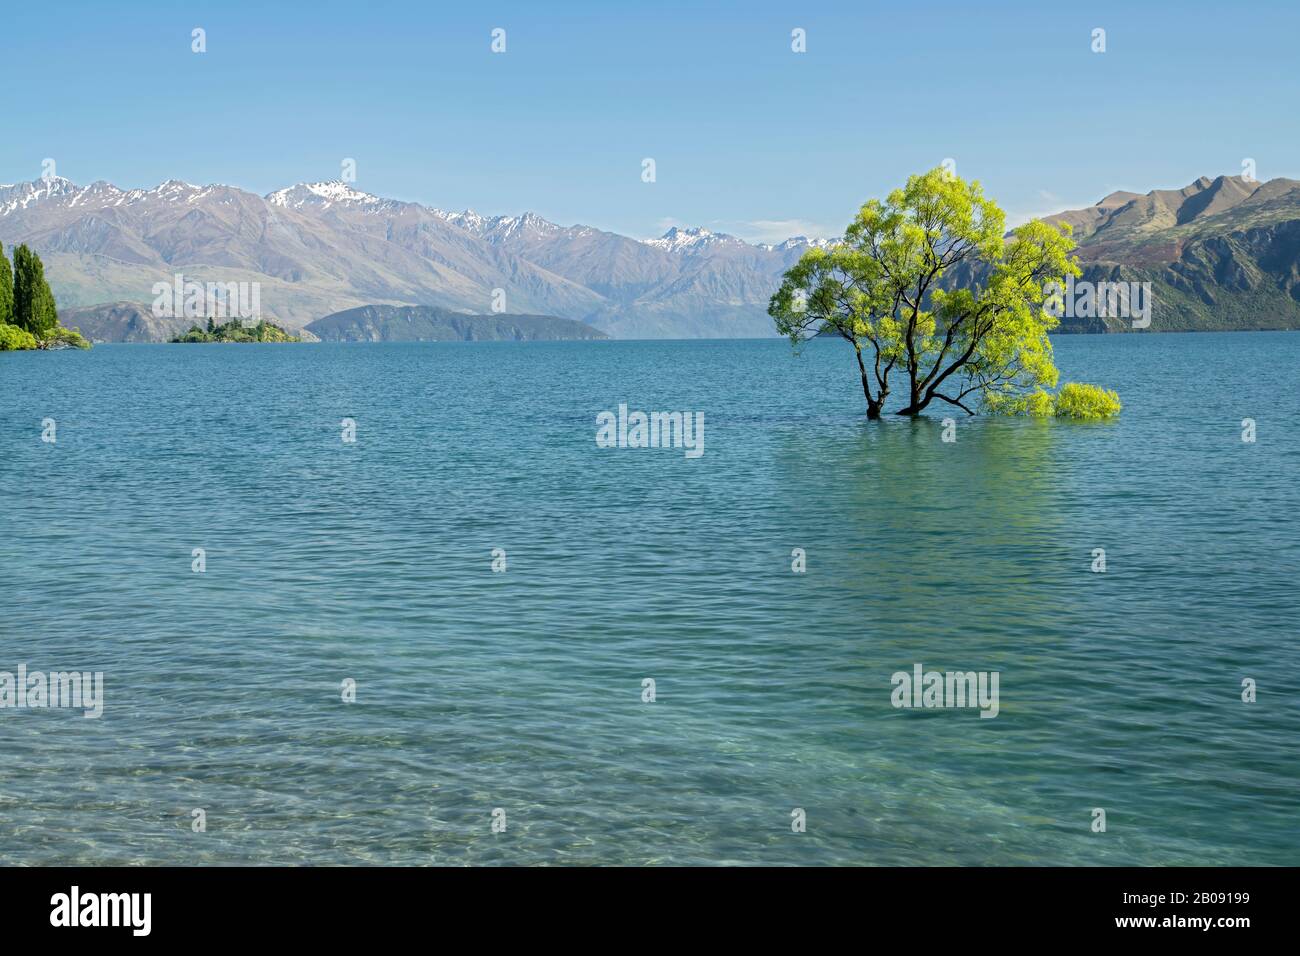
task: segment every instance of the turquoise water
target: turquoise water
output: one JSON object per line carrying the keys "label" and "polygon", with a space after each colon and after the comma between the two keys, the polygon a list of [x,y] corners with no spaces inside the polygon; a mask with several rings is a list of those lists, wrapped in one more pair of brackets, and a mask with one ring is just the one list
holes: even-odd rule
{"label": "turquoise water", "polygon": [[[1115,424],[959,419],[956,443],[941,442],[942,408],[929,420],[865,423],[852,355],[838,342],[817,342],[798,358],[783,341],[247,346],[98,346],[91,353],[0,354],[0,670],[102,670],[107,702],[99,721],[65,709],[0,709],[0,857],[7,863],[1300,864],[1300,675],[1296,615],[1300,335],[1262,333],[1061,338],[1055,343],[1063,377],[1115,386],[1126,406]],[[927,669],[1000,671],[1000,714],[892,708],[890,675],[920,661]],[[596,448],[594,416],[623,402],[633,409],[705,412],[705,451]],[[1258,702],[1240,701],[1242,677],[1258,681]],[[791,549],[806,549],[807,573],[791,573]],[[1095,807],[1107,810],[1107,833],[1090,832]],[[191,832],[192,809],[207,811],[207,833]],[[45,417],[57,421],[56,444],[39,440]],[[356,443],[340,440],[342,418],[356,419]],[[791,832],[792,809],[806,810],[807,833]],[[1257,419],[1258,441],[1241,442],[1245,417]],[[192,548],[206,549],[206,572],[191,571]],[[506,550],[507,571],[492,573],[492,549]],[[506,810],[507,831],[492,833],[492,809]],[[1107,572],[1090,571],[1097,547],[1107,549]],[[356,704],[340,700],[345,678],[356,680]],[[656,701],[641,701],[645,677],[656,680]]]}

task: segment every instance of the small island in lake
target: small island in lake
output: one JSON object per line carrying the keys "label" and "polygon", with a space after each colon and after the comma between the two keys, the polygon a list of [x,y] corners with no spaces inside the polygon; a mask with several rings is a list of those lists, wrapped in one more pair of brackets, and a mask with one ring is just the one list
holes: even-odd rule
{"label": "small island in lake", "polygon": [[171,339],[171,343],[259,343],[302,342],[301,338],[291,334],[284,329],[263,319],[259,320],[255,325],[244,326],[238,316],[221,325],[216,325],[214,319],[210,317],[205,328],[195,324],[188,331]]}

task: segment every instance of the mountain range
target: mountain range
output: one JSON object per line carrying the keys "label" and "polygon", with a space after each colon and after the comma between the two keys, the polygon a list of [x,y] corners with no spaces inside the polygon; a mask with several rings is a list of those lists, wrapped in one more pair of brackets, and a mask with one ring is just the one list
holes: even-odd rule
{"label": "mountain range", "polygon": [[[300,184],[261,196],[227,185],[196,186],[173,180],[150,189],[123,190],[103,181],[83,187],[58,177],[0,187],[0,239],[7,247],[23,241],[41,254],[64,321],[101,340],[159,341],[190,325],[189,320],[156,318],[149,311],[154,283],[171,281],[177,273],[199,282],[260,281],[262,314],[295,332],[339,312],[370,306],[428,306],[464,315],[500,312],[577,320],[618,338],[769,336],[774,332],[765,307],[782,274],[809,246],[827,241],[797,237],[775,245],[758,245],[702,228],[673,228],[658,239],[639,240],[584,225],[562,226],[535,215],[485,217],[469,210],[457,213],[366,194],[343,182]],[[1300,182],[1281,178],[1261,183],[1237,177],[1202,178],[1182,189],[1111,193],[1095,205],[1046,217],[1072,224],[1085,280],[1151,281],[1154,299],[1151,329],[1300,328]],[[1131,325],[1124,319],[1063,319],[1062,331],[1121,331]]]}
{"label": "mountain range", "polygon": [[[122,331],[132,305],[147,311],[154,282],[169,282],[177,272],[197,282],[260,281],[262,313],[294,332],[325,315],[364,305],[428,305],[468,313],[499,312],[545,314],[583,321],[615,337],[734,337],[772,334],[765,307],[778,278],[812,241],[798,237],[776,246],[760,246],[705,229],[672,229],[658,240],[642,241],[586,226],[560,226],[535,215],[483,217],[471,211],[455,213],[369,195],[341,182],[301,184],[261,196],[223,184],[200,187],[172,180],[151,189],[122,190],[104,181],[82,187],[59,177],[0,187],[0,240],[9,246],[23,241],[41,254],[60,309],[87,321],[116,310],[104,331]],[[156,339],[189,322],[138,316],[132,335]]]}
{"label": "mountain range", "polygon": [[[1092,206],[1044,218],[1071,224],[1084,281],[1151,282],[1153,303],[1151,329],[1168,331],[1282,329],[1300,329],[1300,181],[1280,178],[1262,182],[1232,175],[1214,178],[1202,177],[1180,190],[1155,190],[1147,193],[1113,192]],[[1104,319],[1063,319],[1061,331],[1124,331],[1132,326],[1126,318],[1111,317]]]}

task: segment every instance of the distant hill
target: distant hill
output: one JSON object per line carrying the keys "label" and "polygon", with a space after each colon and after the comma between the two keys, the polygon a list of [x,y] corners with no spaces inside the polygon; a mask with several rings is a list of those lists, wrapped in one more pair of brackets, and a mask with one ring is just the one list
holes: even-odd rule
{"label": "distant hill", "polygon": [[405,306],[371,305],[338,312],[309,323],[305,330],[324,341],[364,342],[399,341],[513,341],[605,339],[608,335],[581,322],[552,316],[499,314],[470,315],[432,306]]}
{"label": "distant hill", "polygon": [[58,308],[59,322],[67,328],[79,328],[83,336],[95,343],[114,342],[142,343],[167,341],[190,326],[194,320],[183,318],[155,318],[149,306],[126,302],[116,302],[102,305],[72,308]]}
{"label": "distant hill", "polygon": [[[1154,302],[1151,331],[1300,329],[1300,181],[1279,178],[1263,183],[1222,175],[1212,180],[1205,176],[1180,190],[1155,190],[1148,193],[1116,192],[1085,209],[1062,212],[1045,219],[1071,223],[1078,246],[1077,253],[1085,281],[1151,281]],[[1128,331],[1132,324],[1124,318],[1062,319],[1061,331]]]}

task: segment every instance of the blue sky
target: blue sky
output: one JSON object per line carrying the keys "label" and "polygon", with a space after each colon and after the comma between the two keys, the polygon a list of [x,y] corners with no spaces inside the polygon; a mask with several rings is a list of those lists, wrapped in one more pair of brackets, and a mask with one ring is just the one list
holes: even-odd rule
{"label": "blue sky", "polygon": [[[457,3],[420,2],[212,3],[6,4],[0,41],[0,71],[9,99],[0,136],[0,183],[35,179],[48,156],[60,174],[82,184],[103,178],[127,189],[168,180],[229,183],[261,194],[295,182],[339,178],[343,158],[357,160],[357,187],[380,195],[491,214],[532,211],[563,224],[580,222],[644,238],[673,225],[702,225],[755,240],[838,233],[862,201],[951,156],[960,175],[979,179],[1014,219],[1094,202],[1108,191],[1179,187],[1202,175],[1239,174],[1243,158],[1254,158],[1259,179],[1300,176],[1300,71],[1294,63],[1300,4],[991,2],[983,3]],[[791,29],[806,29],[807,53],[791,52]],[[207,53],[190,52],[194,27],[206,29]],[[489,51],[494,27],[506,29],[506,53]],[[1095,27],[1106,29],[1106,53],[1091,52]],[[656,160],[656,183],[640,180],[645,157]]]}

